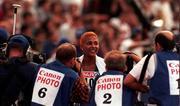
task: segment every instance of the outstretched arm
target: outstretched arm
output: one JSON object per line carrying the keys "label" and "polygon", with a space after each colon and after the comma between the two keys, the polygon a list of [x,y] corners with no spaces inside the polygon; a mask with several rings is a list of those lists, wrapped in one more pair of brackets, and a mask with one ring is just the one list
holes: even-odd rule
{"label": "outstretched arm", "polygon": [[128,74],[125,79],[124,81],[124,85],[128,86],[128,87],[141,92],[147,92],[149,90],[148,86],[138,83],[136,79],[130,74]]}

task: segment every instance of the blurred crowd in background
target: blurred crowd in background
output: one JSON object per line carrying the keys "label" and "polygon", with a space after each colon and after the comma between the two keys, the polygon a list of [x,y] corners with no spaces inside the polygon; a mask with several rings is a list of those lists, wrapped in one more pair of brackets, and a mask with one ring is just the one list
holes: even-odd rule
{"label": "blurred crowd in background", "polygon": [[12,4],[16,3],[21,5],[21,8],[18,9],[17,18],[16,33],[25,35],[32,39],[31,44],[32,50],[46,54],[46,59],[48,59],[52,56],[55,51],[57,46],[65,42],[70,42],[76,45],[78,52],[79,57],[82,53],[79,46],[79,39],[82,34],[87,31],[93,31],[97,34],[99,38],[100,44],[99,56],[103,57],[108,51],[113,50],[128,51],[132,51],[141,57],[143,57],[146,52],[152,51],[152,47],[154,35],[158,30],[166,29],[172,31],[176,36],[180,36],[179,26],[180,22],[180,11],[179,0],[0,0],[0,28],[4,28],[9,34],[9,36],[12,35],[13,25],[13,8]]}

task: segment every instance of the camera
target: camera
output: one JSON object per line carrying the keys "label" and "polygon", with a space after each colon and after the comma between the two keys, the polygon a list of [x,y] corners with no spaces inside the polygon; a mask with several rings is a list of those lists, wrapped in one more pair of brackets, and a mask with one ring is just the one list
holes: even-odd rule
{"label": "camera", "polygon": [[126,63],[127,69],[125,73],[128,74],[130,72],[134,65],[135,60],[134,60],[132,56],[130,56],[130,54],[135,55],[137,55],[132,52],[127,51],[122,54],[128,55],[126,57]]}
{"label": "camera", "polygon": [[28,50],[27,55],[28,60],[32,62],[34,62],[38,64],[42,64],[46,62],[46,55],[42,53],[36,51]]}
{"label": "camera", "polygon": [[126,61],[127,70],[126,72],[127,74],[131,71],[132,67],[133,69],[134,61],[131,56],[127,56]]}
{"label": "camera", "polygon": [[127,52],[122,53],[126,55],[126,63],[127,69],[125,73],[128,74],[131,70],[133,68],[134,64],[139,62],[141,59],[138,55],[130,51],[125,51]]}

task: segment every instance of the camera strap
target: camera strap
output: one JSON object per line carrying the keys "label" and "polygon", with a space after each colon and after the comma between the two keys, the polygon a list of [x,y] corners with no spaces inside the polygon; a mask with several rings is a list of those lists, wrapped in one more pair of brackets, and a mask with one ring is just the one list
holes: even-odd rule
{"label": "camera strap", "polygon": [[146,71],[149,61],[149,60],[153,53],[149,53],[147,57],[146,58],[141,71],[140,77],[138,82],[142,84],[143,81],[145,76]]}
{"label": "camera strap", "polygon": [[[144,62],[141,72],[140,77],[138,81],[141,85],[144,79],[147,67],[148,66],[149,60],[153,53],[149,53]],[[135,102],[135,106],[145,106],[144,102],[141,101],[141,93],[137,93],[137,91],[135,95],[136,101]]]}

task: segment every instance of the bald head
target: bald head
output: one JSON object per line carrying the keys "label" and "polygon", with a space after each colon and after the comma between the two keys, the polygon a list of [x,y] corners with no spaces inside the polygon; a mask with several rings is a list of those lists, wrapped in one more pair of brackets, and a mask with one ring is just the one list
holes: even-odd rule
{"label": "bald head", "polygon": [[155,43],[156,45],[159,44],[163,50],[172,50],[175,46],[174,34],[172,32],[168,31],[161,31],[157,33],[155,39]]}
{"label": "bald head", "polygon": [[105,55],[105,59],[104,62],[105,60],[107,70],[116,70],[125,71],[126,65],[126,56],[119,51],[115,50],[109,52]]}
{"label": "bald head", "polygon": [[157,35],[161,34],[167,38],[167,39],[172,40],[174,39],[174,34],[172,32],[164,30],[165,31],[161,31],[157,33]]}
{"label": "bald head", "polygon": [[76,54],[76,50],[75,46],[69,43],[63,43],[65,44],[61,44],[57,49],[56,54],[56,59],[62,62],[66,62],[72,59],[73,58],[75,58],[77,53]]}

